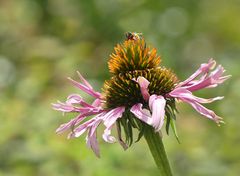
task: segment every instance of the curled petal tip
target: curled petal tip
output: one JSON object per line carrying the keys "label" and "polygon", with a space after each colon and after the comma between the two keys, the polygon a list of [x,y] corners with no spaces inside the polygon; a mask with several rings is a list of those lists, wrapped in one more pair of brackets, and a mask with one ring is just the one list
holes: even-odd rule
{"label": "curled petal tip", "polygon": [[109,135],[103,134],[102,136],[105,141],[109,143],[115,143],[116,141],[116,140],[112,135],[111,137],[109,133]]}
{"label": "curled petal tip", "polygon": [[222,120],[221,120],[217,122],[217,126],[219,126],[220,128],[221,124],[227,124]]}

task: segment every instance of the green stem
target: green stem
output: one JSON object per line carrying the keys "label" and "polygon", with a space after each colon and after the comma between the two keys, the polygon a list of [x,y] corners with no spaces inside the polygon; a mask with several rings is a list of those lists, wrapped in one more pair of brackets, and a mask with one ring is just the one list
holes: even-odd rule
{"label": "green stem", "polygon": [[154,159],[156,164],[158,167],[160,171],[160,174],[158,175],[165,176],[172,176],[172,174],[169,162],[166,154],[162,140],[158,132],[154,132],[156,131],[151,126],[147,126],[145,127],[144,136],[147,142],[150,149],[152,155]]}

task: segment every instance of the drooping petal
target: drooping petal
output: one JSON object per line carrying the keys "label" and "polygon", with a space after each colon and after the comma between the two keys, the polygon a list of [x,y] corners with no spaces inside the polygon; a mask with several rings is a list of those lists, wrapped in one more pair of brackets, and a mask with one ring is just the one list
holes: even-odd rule
{"label": "drooping petal", "polygon": [[98,144],[96,132],[97,131],[97,127],[99,126],[103,119],[104,115],[99,115],[95,117],[93,122],[90,124],[89,125],[89,129],[88,134],[86,138],[87,145],[91,148],[97,157],[100,157],[99,147]]}
{"label": "drooping petal", "polygon": [[141,76],[140,76],[136,79],[138,80],[132,79],[135,81],[139,84],[141,92],[142,95],[145,101],[149,101],[148,100],[150,96],[149,92],[148,91],[148,87],[150,83],[147,79]]}
{"label": "drooping petal", "polygon": [[59,134],[60,134],[67,130],[71,128],[72,125],[73,127],[74,122],[75,124],[76,118],[73,119],[66,123],[62,124],[56,129],[56,133]]}
{"label": "drooping petal", "polygon": [[125,107],[120,107],[113,109],[107,113],[106,113],[104,118],[103,121],[104,119],[104,124],[106,128],[104,131],[103,135],[103,139],[107,142],[112,143],[116,142],[116,139],[112,136],[111,135],[111,130],[113,126],[116,122],[117,119],[122,117],[123,112],[125,111]]}
{"label": "drooping petal", "polygon": [[[77,125],[82,121],[88,116],[97,114],[95,113],[82,113],[84,114],[79,114],[78,116],[66,123],[59,125],[61,126],[57,128],[56,131],[57,134],[60,134],[67,130],[71,129],[72,130],[74,129],[76,125]],[[74,137],[71,135],[70,135],[70,136]]]}
{"label": "drooping petal", "polygon": [[89,125],[90,127],[91,125],[94,121],[94,119],[90,119],[92,120],[89,120],[83,123],[76,128],[70,133],[69,132],[68,138],[78,137],[80,136],[89,129]]}
{"label": "drooping petal", "polygon": [[152,125],[152,120],[151,115],[149,110],[145,109],[142,108],[143,105],[140,103],[133,105],[130,110],[134,115],[142,121],[150,125]]}
{"label": "drooping petal", "polygon": [[151,95],[149,101],[149,105],[150,109],[152,112],[152,126],[156,129],[154,130],[159,131],[161,128],[164,122],[165,110],[166,101],[164,97],[163,96]]}
{"label": "drooping petal", "polygon": [[214,111],[208,109],[199,103],[195,101],[187,99],[181,98],[181,100],[185,102],[190,104],[194,109],[202,115],[214,121],[219,124],[221,121],[222,123],[222,118],[218,116],[214,113]]}
{"label": "drooping petal", "polygon": [[191,92],[185,88],[180,88],[182,87],[178,88],[177,88],[170,92],[169,95],[172,97],[179,98],[183,98],[198,102],[199,103],[209,103],[214,102],[214,101],[223,99],[225,97],[218,97],[207,99],[198,97],[193,95],[192,92]]}
{"label": "drooping petal", "polygon": [[205,99],[194,96],[190,91],[185,88],[176,88],[176,89],[169,93],[170,96],[178,99],[189,104],[198,112],[202,115],[212,120],[213,120],[218,123],[221,122],[221,118],[214,113],[213,111],[208,109],[199,103],[210,103],[216,100],[219,100],[223,98],[224,97],[218,97],[210,99]]}
{"label": "drooping petal", "polygon": [[[96,134],[96,130],[95,132],[94,130],[93,135],[90,136],[89,134],[86,138],[87,144],[87,146],[91,148],[97,157],[100,158],[100,154],[99,147]],[[89,133],[92,132],[90,129]]]}
{"label": "drooping petal", "polygon": [[102,112],[98,114],[93,118],[81,124],[73,130],[73,132],[69,135],[72,137],[78,137],[83,134],[86,130],[95,125],[98,123],[99,123],[103,120],[102,119],[106,113],[104,110],[103,112]]}
{"label": "drooping petal", "polygon": [[[80,128],[79,127],[75,128],[78,124],[82,122],[86,117],[93,115],[100,114],[98,115],[103,115],[105,113],[102,109],[102,111],[96,112],[92,112],[80,114],[76,117],[68,122],[60,125],[61,126],[57,128],[56,133],[59,134],[60,134],[67,130],[72,130],[72,131],[69,135],[69,137],[77,137],[79,136],[75,136],[76,129],[79,130],[76,128]],[[75,134],[70,134],[73,133]]]}

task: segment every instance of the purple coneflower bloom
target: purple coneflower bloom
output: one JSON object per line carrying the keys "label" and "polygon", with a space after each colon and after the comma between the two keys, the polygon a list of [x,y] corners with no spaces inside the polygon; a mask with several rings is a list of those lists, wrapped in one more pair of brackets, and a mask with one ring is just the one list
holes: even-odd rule
{"label": "purple coneflower bloom", "polygon": [[[60,102],[53,104],[53,108],[64,113],[68,113],[73,112],[79,114],[75,118],[66,123],[61,125],[55,132],[60,133],[70,129],[69,138],[78,137],[87,132],[86,140],[89,147],[91,147],[95,154],[99,157],[99,149],[97,139],[97,129],[100,124],[104,125],[105,127],[102,137],[107,143],[113,143],[117,141],[122,145],[125,150],[132,142],[132,128],[137,128],[140,132],[138,141],[143,134],[144,128],[147,125],[153,127],[156,132],[160,131],[165,121],[168,129],[169,122],[175,118],[175,99],[189,104],[198,112],[202,115],[218,123],[222,122],[222,118],[216,115],[213,111],[206,108],[201,104],[210,103],[224,97],[217,97],[209,99],[200,98],[193,95],[192,92],[206,88],[213,88],[227,80],[231,76],[222,76],[225,71],[223,67],[219,65],[215,70],[213,70],[216,64],[214,60],[210,59],[208,63],[202,64],[198,70],[185,81],[179,82],[174,74],[169,70],[163,67],[159,67],[160,59],[156,54],[156,49],[151,50],[146,45],[144,39],[140,37],[129,38],[121,45],[115,46],[115,53],[112,54],[109,63],[109,68],[113,76],[110,80],[106,81],[102,93],[97,92],[93,88],[82,76],[78,71],[81,82],[80,83],[69,78],[73,85],[96,99],[91,103],[85,102],[80,95],[76,94],[69,95],[65,103]],[[117,139],[111,135],[111,130],[116,125],[118,135]],[[125,135],[125,142],[122,138],[122,128],[124,129]],[[90,116],[90,119],[85,119]]]}

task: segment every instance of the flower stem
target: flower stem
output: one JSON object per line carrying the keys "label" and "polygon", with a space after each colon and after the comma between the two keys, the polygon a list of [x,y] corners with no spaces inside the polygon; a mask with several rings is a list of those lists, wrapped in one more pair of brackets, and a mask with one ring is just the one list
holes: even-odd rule
{"label": "flower stem", "polygon": [[158,132],[154,132],[156,131],[150,126],[146,126],[145,129],[144,136],[147,142],[150,149],[152,155],[154,159],[156,164],[158,167],[160,171],[160,174],[158,175],[165,176],[172,176],[172,174],[169,162],[166,154],[162,140]]}

